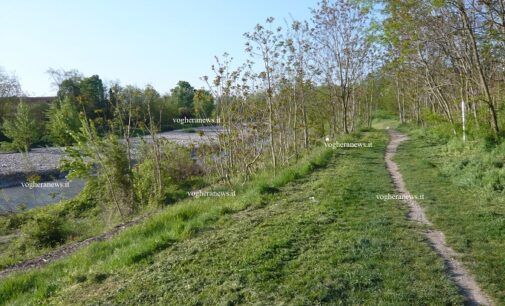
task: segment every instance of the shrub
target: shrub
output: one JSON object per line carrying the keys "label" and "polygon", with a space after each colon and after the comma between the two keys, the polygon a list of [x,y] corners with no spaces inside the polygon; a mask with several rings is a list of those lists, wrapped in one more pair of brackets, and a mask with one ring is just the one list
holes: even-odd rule
{"label": "shrub", "polygon": [[37,126],[30,113],[29,107],[25,103],[21,102],[17,105],[17,110],[14,118],[9,119],[5,119],[2,126],[4,135],[8,137],[12,142],[2,146],[5,148],[20,151],[28,151],[31,146],[39,140],[39,135]]}
{"label": "shrub", "polygon": [[98,183],[97,187],[94,191],[96,195],[96,199],[100,200],[105,206],[103,212],[108,212],[110,220],[117,211],[123,219],[137,211],[137,206],[134,198],[133,185],[133,174],[130,167],[126,145],[118,140],[117,136],[110,134],[105,139],[99,136],[93,123],[82,118],[80,133],[75,134],[76,145],[66,149],[66,158],[62,160],[60,167],[61,171],[69,171],[68,178],[81,178],[88,179],[94,176]]}
{"label": "shrub", "polygon": [[46,213],[40,213],[22,227],[22,233],[25,235],[26,243],[35,247],[52,247],[65,242],[68,232],[65,228],[65,224],[60,217],[54,215],[50,215]]}
{"label": "shrub", "polygon": [[398,116],[393,113],[385,110],[378,110],[374,112],[373,117],[375,119],[394,119]]}
{"label": "shrub", "polygon": [[52,143],[61,146],[67,146],[74,143],[74,138],[72,137],[72,133],[77,133],[81,125],[78,112],[75,106],[69,97],[65,97],[63,101],[52,104],[47,114],[48,120],[47,126],[48,138]]}
{"label": "shrub", "polygon": [[144,204],[166,204],[171,203],[182,197],[186,194],[181,192],[181,188],[188,186],[188,182],[194,177],[203,175],[203,170],[195,161],[191,159],[190,152],[188,149],[170,142],[160,140],[160,149],[161,153],[160,162],[160,168],[162,184],[162,190],[157,190],[152,186],[155,186],[155,172],[156,166],[155,161],[152,157],[154,147],[150,145],[143,152],[142,162],[135,167],[134,176],[134,189],[139,200]]}

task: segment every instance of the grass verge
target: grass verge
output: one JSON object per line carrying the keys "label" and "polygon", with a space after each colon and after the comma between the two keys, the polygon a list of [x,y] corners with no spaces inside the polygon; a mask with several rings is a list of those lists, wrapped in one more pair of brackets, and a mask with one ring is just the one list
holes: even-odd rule
{"label": "grass verge", "polygon": [[63,260],[41,269],[11,276],[0,283],[0,300],[15,305],[56,304],[176,305],[189,304],[461,304],[463,300],[446,276],[442,262],[426,243],[419,229],[405,219],[406,207],[397,201],[379,201],[375,195],[394,192],[382,160],[387,139],[384,133],[369,132],[360,141],[373,139],[374,147],[333,151],[320,149],[304,160],[273,178],[268,173],[258,177],[247,186],[237,186],[236,198],[203,198],[186,200],[169,208],[149,220],[122,233],[113,240],[97,243]]}
{"label": "grass verge", "polygon": [[442,140],[426,131],[409,128],[402,131],[409,132],[411,139],[400,146],[395,159],[399,166],[409,191],[413,194],[424,194],[424,200],[417,200],[425,209],[428,217],[436,227],[445,233],[448,244],[461,254],[464,265],[469,269],[483,289],[499,304],[505,304],[505,195],[496,180],[504,173],[497,162],[500,151],[503,157],[503,150],[499,147],[492,149],[486,148],[486,144],[480,141],[470,141],[465,145],[458,140]]}

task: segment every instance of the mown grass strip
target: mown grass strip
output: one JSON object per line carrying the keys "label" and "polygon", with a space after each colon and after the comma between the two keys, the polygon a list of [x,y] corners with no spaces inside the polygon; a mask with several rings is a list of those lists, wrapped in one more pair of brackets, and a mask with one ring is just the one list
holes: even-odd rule
{"label": "mown grass strip", "polygon": [[[470,178],[469,173],[461,167],[461,171],[448,174],[443,168],[452,164],[461,164],[462,160],[457,156],[448,153],[449,149],[446,143],[426,136],[419,131],[410,134],[411,139],[400,146],[395,160],[399,165],[408,189],[413,194],[424,195],[424,200],[417,201],[425,208],[427,216],[433,223],[435,227],[445,233],[448,244],[463,256],[462,260],[465,265],[475,277],[480,286],[500,304],[505,304],[505,197],[502,192],[494,192],[480,186],[478,178]],[[479,155],[465,157],[476,161],[466,161],[469,163],[488,158],[483,150]],[[460,182],[466,183],[463,187]]]}
{"label": "mown grass strip", "polygon": [[328,166],[290,183],[282,185],[285,178],[263,185],[278,189],[273,193],[265,192],[260,198],[263,203],[238,212],[221,215],[217,222],[212,223],[212,230],[203,231],[189,239],[180,240],[163,250],[138,262],[138,268],[116,269],[110,273],[97,269],[98,276],[59,290],[43,301],[53,304],[178,305],[233,305],[237,304],[290,305],[411,305],[424,304],[439,305],[462,304],[463,300],[447,277],[441,260],[430,248],[419,229],[405,218],[406,207],[398,201],[380,201],[375,195],[394,192],[383,159],[387,137],[384,133],[372,132],[364,135],[361,139],[373,140],[374,148],[338,150]]}
{"label": "mown grass strip", "polygon": [[272,179],[271,173],[265,172],[248,184],[235,186],[235,191],[239,196],[235,198],[229,197],[188,199],[170,207],[161,213],[142,223],[120,234],[115,238],[109,241],[95,243],[71,256],[41,269],[27,272],[22,272],[4,279],[0,283],[0,303],[10,302],[21,305],[44,299],[51,296],[54,292],[100,274],[99,279],[123,269],[127,269],[137,264],[141,265],[153,255],[174,243],[188,238],[218,220],[220,216],[242,210],[252,205],[262,205],[262,186],[271,186],[278,188],[286,184],[291,180],[308,175],[317,168],[325,166],[330,160],[333,152],[329,149],[319,148],[295,165],[287,168],[281,172],[279,176]]}

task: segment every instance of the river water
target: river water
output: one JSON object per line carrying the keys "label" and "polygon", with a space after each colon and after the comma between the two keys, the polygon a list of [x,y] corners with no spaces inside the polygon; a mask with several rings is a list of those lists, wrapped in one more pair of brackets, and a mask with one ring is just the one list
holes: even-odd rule
{"label": "river water", "polygon": [[18,205],[24,205],[27,209],[57,203],[61,201],[70,199],[76,196],[83,188],[85,183],[84,180],[76,180],[68,181],[63,179],[59,180],[51,181],[50,184],[35,186],[22,185],[5,188],[0,189],[0,211],[14,211],[18,210]]}

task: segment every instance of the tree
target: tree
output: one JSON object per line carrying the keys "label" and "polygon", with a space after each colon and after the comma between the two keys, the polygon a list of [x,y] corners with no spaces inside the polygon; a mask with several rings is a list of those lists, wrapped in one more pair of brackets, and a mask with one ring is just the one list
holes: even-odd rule
{"label": "tree", "polygon": [[76,82],[78,82],[83,79],[83,75],[79,71],[75,69],[71,70],[67,70],[59,69],[49,68],[46,72],[50,77],[52,80],[52,86],[59,89],[64,80],[72,80]]}
{"label": "tree", "polygon": [[48,137],[51,142],[60,146],[68,146],[74,143],[73,133],[77,133],[79,130],[81,125],[78,112],[76,107],[70,98],[71,97],[66,97],[61,101],[55,101],[47,113],[48,119],[46,130],[48,131]]}
{"label": "tree", "polygon": [[253,57],[259,58],[262,66],[262,71],[258,74],[258,78],[262,84],[262,89],[266,93],[266,97],[268,114],[268,129],[272,162],[274,173],[277,166],[277,156],[274,136],[274,114],[276,86],[282,77],[280,73],[280,67],[281,65],[280,58],[283,52],[284,41],[281,34],[282,28],[278,27],[272,30],[272,25],[274,21],[274,17],[269,17],[266,21],[267,27],[257,24],[253,32],[243,34],[247,40],[246,45],[246,51]]}
{"label": "tree", "polygon": [[436,118],[439,124],[447,122],[453,134],[457,134],[457,128],[461,123],[456,115],[461,111],[461,101],[473,116],[472,124],[476,131],[483,127],[495,137],[500,137],[500,108],[502,85],[505,80],[503,73],[505,68],[504,17],[505,8],[503,1],[451,0],[427,1],[413,1],[383,0],[386,16],[383,23],[384,41],[388,51],[388,63],[385,67],[393,77],[396,89],[396,98],[401,121],[415,120],[418,124]]}
{"label": "tree", "polygon": [[6,73],[0,66],[0,99],[3,101],[0,101],[0,123],[3,118],[14,110],[15,104],[18,100],[17,97],[21,96],[22,92],[21,87],[17,78],[13,75]]}
{"label": "tree", "polygon": [[17,107],[16,113],[13,119],[5,119],[3,125],[3,132],[11,141],[8,147],[15,150],[27,152],[32,144],[36,143],[39,139],[39,135],[37,127],[35,122],[32,118],[29,107],[23,102],[20,102]]}
{"label": "tree", "polygon": [[367,35],[367,29],[370,25],[369,16],[365,10],[352,1],[331,1],[325,0],[320,3],[318,8],[312,10],[314,29],[312,33],[315,44],[315,50],[319,50],[316,57],[326,83],[333,89],[332,95],[335,99],[339,99],[340,104],[335,101],[334,108],[334,120],[333,133],[337,133],[337,112],[340,107],[341,128],[344,133],[349,133],[354,127],[354,117],[358,102],[353,94],[358,83],[367,71],[367,61],[370,48],[370,44]]}
{"label": "tree", "polygon": [[53,84],[58,85],[58,91],[57,96],[61,101],[68,99],[81,111],[89,118],[95,120],[100,126],[104,125],[107,119],[112,117],[112,113],[108,105],[105,95],[105,89],[102,81],[98,75],[94,75],[90,77],[84,77],[76,71],[57,71],[49,70],[48,73],[50,73],[54,80]]}
{"label": "tree", "polygon": [[172,98],[178,106],[182,115],[191,116],[194,108],[193,102],[194,100],[195,89],[191,86],[189,82],[183,81],[179,81],[175,87],[171,91]]}
{"label": "tree", "polygon": [[213,97],[210,92],[206,90],[200,89],[201,90],[196,90],[194,96],[194,113],[197,117],[204,118],[208,118],[211,116],[214,109],[214,101]]}
{"label": "tree", "polygon": [[106,106],[104,86],[102,81],[97,74],[92,76],[87,78],[82,79],[79,84],[79,95],[77,98],[78,101],[82,106],[85,110],[88,117],[92,119],[101,117],[105,119],[107,104]]}
{"label": "tree", "polygon": [[16,97],[21,95],[22,93],[21,87],[18,80],[14,75],[11,75],[7,74],[0,66],[0,98],[11,97]]}
{"label": "tree", "polygon": [[65,157],[61,162],[60,168],[65,171],[69,171],[68,178],[83,178],[87,179],[89,183],[96,183],[95,195],[105,206],[103,211],[109,213],[109,221],[116,211],[123,220],[134,213],[138,207],[134,198],[133,183],[133,175],[126,145],[120,142],[116,135],[110,134],[104,138],[100,137],[93,122],[86,118],[82,117],[80,132],[73,134],[75,146],[67,147]]}

